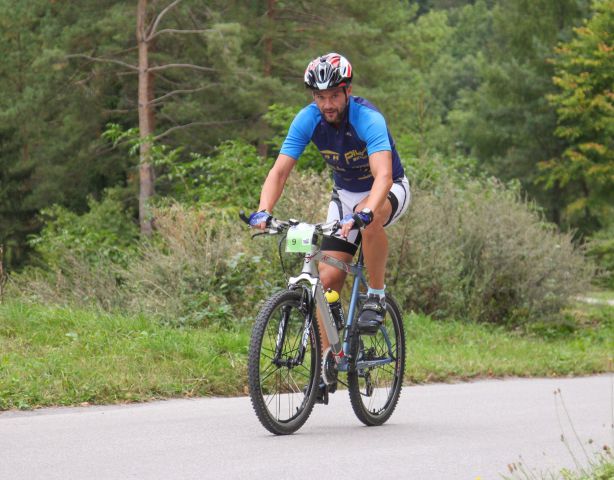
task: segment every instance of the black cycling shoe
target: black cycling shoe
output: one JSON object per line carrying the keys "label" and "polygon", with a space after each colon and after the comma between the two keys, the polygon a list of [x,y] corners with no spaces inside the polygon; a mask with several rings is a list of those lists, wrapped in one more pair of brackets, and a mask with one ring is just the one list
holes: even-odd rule
{"label": "black cycling shoe", "polygon": [[373,335],[377,333],[384,320],[386,308],[385,298],[375,294],[370,294],[363,306],[358,319],[358,328],[360,333],[364,334]]}

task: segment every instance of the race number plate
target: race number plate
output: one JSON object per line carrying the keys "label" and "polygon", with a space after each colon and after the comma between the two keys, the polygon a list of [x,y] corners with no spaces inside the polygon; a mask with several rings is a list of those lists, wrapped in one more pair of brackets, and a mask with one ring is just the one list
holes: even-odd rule
{"label": "race number plate", "polygon": [[314,226],[307,224],[301,223],[288,229],[286,243],[286,252],[295,253],[310,253],[312,248],[312,241],[315,230]]}

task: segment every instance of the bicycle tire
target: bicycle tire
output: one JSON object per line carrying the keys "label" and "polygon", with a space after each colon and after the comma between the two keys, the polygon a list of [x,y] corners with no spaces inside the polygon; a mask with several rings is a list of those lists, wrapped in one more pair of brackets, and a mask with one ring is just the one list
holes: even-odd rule
{"label": "bicycle tire", "polygon": [[[248,380],[251,403],[260,422],[270,432],[279,435],[287,435],[295,432],[303,425],[312,412],[316,399],[321,367],[321,344],[317,321],[313,315],[306,344],[306,351],[302,363],[293,366],[287,363],[298,357],[297,353],[302,342],[307,314],[302,290],[284,290],[273,295],[265,303],[258,314],[251,335],[248,358]],[[275,351],[281,324],[286,309],[286,330],[278,364],[274,363]]]}
{"label": "bicycle tire", "polygon": [[389,336],[393,354],[393,359],[391,363],[362,369],[358,367],[360,360],[373,360],[385,358],[390,358],[387,344],[381,327],[376,335],[358,335],[352,345],[352,364],[348,374],[348,389],[352,407],[357,418],[368,426],[376,426],[381,425],[387,421],[395,410],[401,392],[405,367],[405,335],[403,323],[400,311],[396,302],[391,296],[386,295],[386,315],[383,324]]}

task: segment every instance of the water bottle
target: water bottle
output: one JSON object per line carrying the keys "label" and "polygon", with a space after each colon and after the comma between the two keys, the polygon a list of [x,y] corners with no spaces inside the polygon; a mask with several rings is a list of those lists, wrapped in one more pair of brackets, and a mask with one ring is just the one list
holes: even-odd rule
{"label": "water bottle", "polygon": [[334,320],[337,330],[340,330],[344,327],[345,323],[343,308],[339,299],[339,295],[336,291],[329,288],[325,293],[325,297],[329,305],[330,310]]}

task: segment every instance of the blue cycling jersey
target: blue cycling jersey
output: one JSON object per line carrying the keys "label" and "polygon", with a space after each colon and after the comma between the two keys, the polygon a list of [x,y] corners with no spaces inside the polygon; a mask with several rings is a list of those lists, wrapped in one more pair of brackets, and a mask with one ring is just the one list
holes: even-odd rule
{"label": "blue cycling jersey", "polygon": [[332,167],[334,184],[343,189],[355,192],[369,191],[374,183],[369,164],[369,155],[381,151],[387,150],[392,152],[392,170],[393,180],[404,177],[404,171],[393,140],[388,130],[383,116],[376,107],[363,98],[350,96],[344,119],[338,128],[328,123],[322,116],[315,102],[302,109],[293,120],[280,152],[297,160],[310,141],[314,142],[326,162]]}

